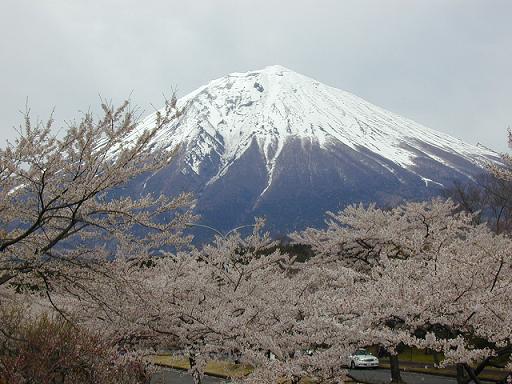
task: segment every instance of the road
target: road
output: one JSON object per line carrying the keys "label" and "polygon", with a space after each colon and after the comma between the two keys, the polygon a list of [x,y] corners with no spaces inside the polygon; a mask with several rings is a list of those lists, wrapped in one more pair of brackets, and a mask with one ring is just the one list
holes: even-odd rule
{"label": "road", "polygon": [[[390,382],[391,378],[389,369],[385,369],[367,370],[362,369],[358,370],[349,370],[350,376],[357,380],[367,383],[378,384],[387,384]],[[457,382],[455,378],[408,372],[401,372],[401,376],[404,381],[409,384],[456,384]]]}
{"label": "road", "polygon": [[[349,374],[355,379],[366,383],[379,384],[389,384],[391,377],[388,369],[364,370],[349,370]],[[151,384],[193,384],[191,377],[186,372],[168,369],[165,369],[155,374],[151,380]],[[453,378],[409,372],[402,372],[402,379],[409,384],[456,384],[456,380]],[[205,376],[202,383],[209,384],[226,384],[229,382],[215,377]]]}

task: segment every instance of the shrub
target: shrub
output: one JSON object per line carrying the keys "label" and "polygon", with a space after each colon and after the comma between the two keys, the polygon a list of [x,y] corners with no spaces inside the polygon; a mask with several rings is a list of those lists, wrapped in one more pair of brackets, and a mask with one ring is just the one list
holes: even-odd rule
{"label": "shrub", "polygon": [[39,316],[35,319],[31,318],[20,308],[10,308],[0,310],[0,382],[12,384],[29,384],[33,383],[42,384],[100,383],[140,384],[149,382],[149,376],[143,363],[139,360],[119,355],[116,351],[115,347],[104,341],[100,334],[93,334],[84,329],[70,323],[61,317],[45,314]]}

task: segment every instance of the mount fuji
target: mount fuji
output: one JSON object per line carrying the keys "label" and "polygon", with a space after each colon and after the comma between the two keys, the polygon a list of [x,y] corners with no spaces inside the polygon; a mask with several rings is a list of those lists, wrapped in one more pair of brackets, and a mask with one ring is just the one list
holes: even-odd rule
{"label": "mount fuji", "polygon": [[[486,164],[499,161],[499,154],[483,147],[470,145],[460,140],[428,128],[376,106],[352,94],[326,85],[281,66],[271,66],[260,70],[243,73],[233,73],[213,81],[178,100],[177,106],[181,111],[179,118],[160,130],[154,142],[155,148],[176,151],[175,159],[165,168],[134,183],[135,193],[156,193],[175,194],[185,191],[195,192],[197,200],[196,211],[201,217],[201,223],[226,231],[240,225],[253,223],[255,216],[266,216],[269,230],[276,234],[322,224],[325,211],[339,209],[351,203],[374,201],[381,205],[392,205],[407,199],[425,199],[437,195],[455,180],[468,180],[485,171]],[[141,128],[152,126],[156,118],[155,113],[141,121]]]}

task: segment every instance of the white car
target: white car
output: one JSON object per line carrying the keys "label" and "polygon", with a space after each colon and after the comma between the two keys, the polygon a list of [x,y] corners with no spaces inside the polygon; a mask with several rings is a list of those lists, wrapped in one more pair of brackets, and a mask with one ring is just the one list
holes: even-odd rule
{"label": "white car", "polygon": [[357,349],[353,354],[349,356],[349,366],[351,369],[360,368],[378,368],[379,364],[378,358],[373,355],[365,349]]}

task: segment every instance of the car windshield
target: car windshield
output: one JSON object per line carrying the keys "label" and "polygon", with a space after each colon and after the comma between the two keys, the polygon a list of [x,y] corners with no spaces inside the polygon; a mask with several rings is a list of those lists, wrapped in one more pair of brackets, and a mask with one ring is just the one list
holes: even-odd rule
{"label": "car windshield", "polygon": [[355,354],[356,355],[370,355],[370,353],[366,350],[364,349],[360,349],[356,351]]}

